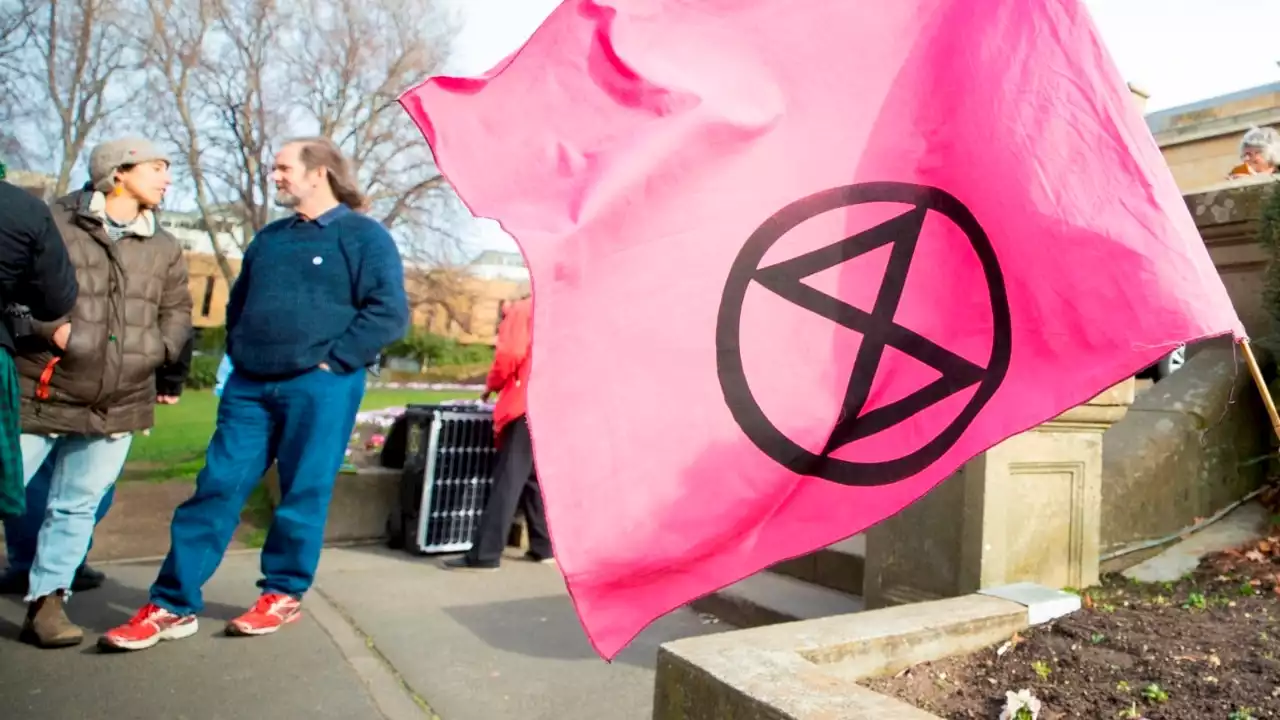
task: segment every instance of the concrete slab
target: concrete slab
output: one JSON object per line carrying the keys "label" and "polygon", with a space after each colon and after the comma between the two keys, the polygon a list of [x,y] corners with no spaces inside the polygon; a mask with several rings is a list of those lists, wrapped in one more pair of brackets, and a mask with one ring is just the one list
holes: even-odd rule
{"label": "concrete slab", "polygon": [[373,547],[326,550],[318,588],[369,636],[373,647],[393,664],[407,685],[446,720],[650,720],[652,714],[657,646],[672,639],[717,632],[725,626],[707,622],[690,610],[677,610],[650,627],[612,664],[604,663],[590,648],[556,568],[508,559],[495,574],[457,573],[441,570],[433,559]]}
{"label": "concrete slab", "polygon": [[1176,581],[1196,568],[1203,557],[1210,554],[1238,547],[1247,543],[1266,537],[1270,523],[1270,513],[1257,501],[1244,504],[1219,521],[1179,542],[1158,555],[1128,569],[1123,572],[1123,576],[1142,582],[1167,582]]}
{"label": "concrete slab", "polygon": [[1064,616],[1079,610],[1082,605],[1081,596],[1032,583],[1017,583],[979,591],[980,594],[1004,599],[1019,603],[1027,608],[1029,625],[1036,626]]}
{"label": "concrete slab", "polygon": [[861,598],[773,572],[761,572],[694,602],[692,607],[700,612],[710,614],[731,625],[743,628],[819,618],[858,612],[865,608]]}
{"label": "concrete slab", "polygon": [[249,639],[224,637],[223,624],[253,603],[257,596],[258,558],[256,552],[228,556],[206,589],[207,608],[196,636],[133,654],[100,654],[95,646],[97,635],[126,620],[147,600],[147,590],[156,573],[156,563],[104,565],[110,581],[102,588],[75,596],[67,607],[69,615],[92,633],[82,647],[42,651],[16,641],[25,611],[20,598],[0,597],[0,715],[7,720],[38,720],[85,717],[148,720],[228,720],[248,718],[284,718],[330,717],[357,720],[410,717],[404,714],[384,714],[363,680],[311,612],[275,636]]}

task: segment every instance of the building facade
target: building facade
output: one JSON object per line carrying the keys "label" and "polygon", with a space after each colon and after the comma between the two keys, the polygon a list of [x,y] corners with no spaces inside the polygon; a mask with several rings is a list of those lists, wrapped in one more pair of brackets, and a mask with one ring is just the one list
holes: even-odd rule
{"label": "building facade", "polygon": [[1231,185],[1227,177],[1233,168],[1240,165],[1239,144],[1244,133],[1251,127],[1274,127],[1280,130],[1280,82],[1216,97],[1148,114],[1147,123],[1168,164],[1181,191],[1185,194]]}

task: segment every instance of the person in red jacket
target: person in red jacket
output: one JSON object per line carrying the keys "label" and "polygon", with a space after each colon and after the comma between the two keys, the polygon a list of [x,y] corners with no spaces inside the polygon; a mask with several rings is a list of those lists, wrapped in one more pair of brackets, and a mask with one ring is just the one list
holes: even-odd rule
{"label": "person in red jacket", "polygon": [[507,305],[499,327],[495,358],[488,377],[483,397],[486,401],[496,392],[498,397],[493,416],[498,455],[492,489],[469,552],[462,556],[444,561],[444,568],[454,570],[493,571],[499,568],[508,533],[518,507],[523,509],[527,524],[530,548],[525,558],[534,562],[553,563],[554,559],[542,498],[534,466],[531,438],[526,417],[526,402],[531,350],[532,300],[526,297]]}

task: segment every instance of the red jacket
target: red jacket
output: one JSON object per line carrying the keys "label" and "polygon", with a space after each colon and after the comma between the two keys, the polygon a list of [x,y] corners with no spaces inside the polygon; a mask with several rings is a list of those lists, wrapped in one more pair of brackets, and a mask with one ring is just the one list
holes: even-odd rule
{"label": "red jacket", "polygon": [[487,379],[486,390],[500,394],[494,412],[494,429],[497,436],[511,422],[525,415],[528,377],[530,365],[531,343],[532,299],[526,298],[511,303],[499,327],[494,361]]}

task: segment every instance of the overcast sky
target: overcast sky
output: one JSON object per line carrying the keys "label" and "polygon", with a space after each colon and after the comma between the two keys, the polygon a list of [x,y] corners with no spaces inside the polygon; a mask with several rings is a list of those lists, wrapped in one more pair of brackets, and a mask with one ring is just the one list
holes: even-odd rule
{"label": "overcast sky", "polygon": [[[1280,0],[1134,0],[1085,0],[1123,76],[1152,93],[1147,109],[1154,111],[1280,80]],[[452,74],[476,74],[484,72],[522,44],[556,5],[559,0],[455,0],[465,16],[448,70]],[[488,232],[483,245],[508,249],[512,246]]]}

